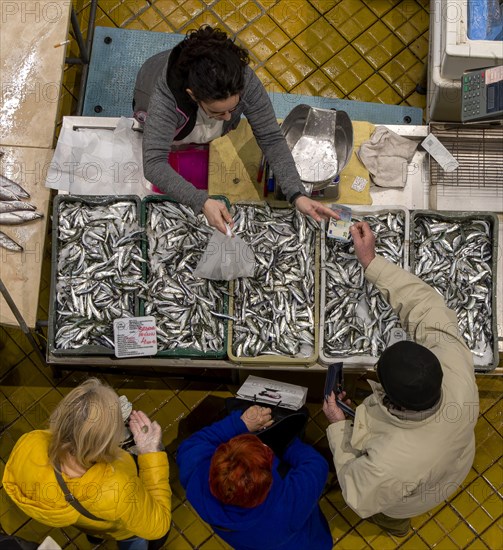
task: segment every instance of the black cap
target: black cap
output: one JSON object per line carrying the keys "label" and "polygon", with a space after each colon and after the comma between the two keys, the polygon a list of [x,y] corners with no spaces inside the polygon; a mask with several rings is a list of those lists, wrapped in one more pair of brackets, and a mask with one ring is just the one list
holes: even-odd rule
{"label": "black cap", "polygon": [[379,359],[377,367],[377,374],[387,396],[393,404],[409,410],[419,411],[429,409],[440,399],[443,374],[440,363],[435,355],[425,347],[414,342],[406,341],[401,341],[392,345],[384,351]]}

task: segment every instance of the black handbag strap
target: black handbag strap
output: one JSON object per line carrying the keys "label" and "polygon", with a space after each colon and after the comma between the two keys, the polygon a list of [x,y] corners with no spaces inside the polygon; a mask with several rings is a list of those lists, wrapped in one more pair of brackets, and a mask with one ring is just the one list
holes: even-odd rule
{"label": "black handbag strap", "polygon": [[78,511],[82,515],[89,519],[97,521],[106,521],[103,519],[95,516],[83,507],[81,503],[78,500],[70,491],[60,472],[60,465],[56,463],[54,470],[55,475],[59,485],[63,492],[66,501]]}

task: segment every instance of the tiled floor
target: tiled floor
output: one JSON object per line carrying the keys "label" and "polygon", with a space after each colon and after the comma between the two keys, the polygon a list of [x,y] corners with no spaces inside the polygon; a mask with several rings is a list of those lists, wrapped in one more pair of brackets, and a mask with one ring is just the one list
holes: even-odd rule
{"label": "tiled floor", "polygon": [[[237,36],[251,51],[253,65],[262,80],[272,90],[425,107],[425,97],[414,92],[427,56],[429,16],[427,0],[221,0],[203,2],[199,0],[100,0],[96,25],[171,32],[184,32],[203,23],[215,23]],[[404,539],[394,539],[374,525],[359,519],[344,503],[333,473],[320,503],[330,523],[336,548],[349,550],[364,549],[385,550],[395,548],[417,550],[432,548],[445,550],[466,548],[495,550],[503,547],[502,515],[503,470],[501,460],[503,452],[503,378],[496,376],[478,376],[482,413],[476,428],[477,450],[474,464],[462,490],[430,512],[413,520],[413,532]],[[163,426],[165,443],[169,450],[173,496],[173,528],[166,548],[176,550],[198,548],[209,550],[227,548],[197,516],[186,501],[178,480],[174,457],[178,442],[203,423],[208,422],[220,413],[223,399],[237,389],[227,372],[192,372],[205,380],[191,380],[162,376],[143,378],[115,374],[102,376],[120,393],[126,394],[136,407],[150,414]],[[40,365],[21,332],[9,328],[0,328],[0,465],[2,469],[16,440],[25,432],[44,426],[49,413],[64,394],[86,377],[85,373],[66,373],[60,380],[54,380],[48,368]],[[41,540],[48,533],[65,548],[88,549],[90,544],[75,529],[53,530],[25,518],[13,508],[0,518],[1,525],[31,540]],[[307,378],[297,374],[292,381],[310,387],[308,403],[311,415],[306,438],[323,453],[327,453],[326,422],[320,408],[321,376],[312,374]],[[72,114],[75,107],[79,76],[78,67],[67,67],[60,110],[61,115]],[[45,261],[42,286],[40,318],[47,318],[50,261]],[[349,380],[356,402],[360,402],[366,391],[366,381],[353,375]],[[89,0],[74,0],[80,22],[85,26],[89,10]]]}

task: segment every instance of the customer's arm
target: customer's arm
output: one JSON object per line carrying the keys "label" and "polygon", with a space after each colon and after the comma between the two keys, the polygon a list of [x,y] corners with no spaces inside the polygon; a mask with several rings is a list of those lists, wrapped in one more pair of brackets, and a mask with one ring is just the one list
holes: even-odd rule
{"label": "customer's arm", "polygon": [[121,487],[122,493],[117,495],[117,512],[120,516],[125,528],[132,532],[137,536],[148,539],[160,538],[169,530],[171,522],[171,489],[169,483],[169,467],[167,455],[162,445],[162,433],[158,422],[151,422],[147,416],[140,411],[133,411],[130,418],[130,429],[133,434],[138,452],[138,460],[139,472],[138,477],[132,477]]}
{"label": "customer's arm", "polygon": [[374,239],[371,229],[364,221],[351,226],[351,233],[355,246],[355,251],[362,266],[365,270],[365,277],[377,287],[400,318],[403,327],[415,342],[423,345],[435,353],[441,362],[443,368],[457,372],[461,370],[473,377],[473,359],[460,333],[455,312],[449,309],[438,292],[415,276],[375,254]]}
{"label": "customer's arm", "polygon": [[306,520],[317,505],[326,483],[328,472],[328,463],[312,446],[305,444],[296,437],[287,448],[283,456],[283,461],[291,466],[283,482],[288,485],[282,506],[290,506],[291,511],[289,517],[292,527],[300,527]]}

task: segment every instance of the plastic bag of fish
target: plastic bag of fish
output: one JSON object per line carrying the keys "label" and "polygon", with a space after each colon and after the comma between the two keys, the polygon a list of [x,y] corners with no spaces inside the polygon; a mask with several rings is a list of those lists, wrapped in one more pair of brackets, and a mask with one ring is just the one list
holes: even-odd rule
{"label": "plastic bag of fish", "polygon": [[255,255],[255,271],[253,277],[237,279],[234,283],[232,321],[232,354],[238,357],[262,357],[274,362],[273,356],[299,358],[307,362],[309,358],[316,359],[315,330],[315,297],[317,224],[294,209],[273,209],[265,205],[236,205],[234,212],[234,232],[250,245]]}
{"label": "plastic bag of fish", "polygon": [[[399,319],[374,285],[365,280],[363,269],[357,260],[352,242],[344,243],[335,239],[325,238],[322,256],[322,296],[325,300],[321,303],[323,336],[320,356],[324,361],[343,356],[365,355],[376,357],[385,349],[393,329],[401,326]],[[354,222],[367,220],[376,238],[376,252],[396,264],[404,267],[407,255],[406,238],[406,214],[402,211],[390,211],[385,213],[372,215],[359,215],[354,212],[352,218]]]}
{"label": "plastic bag of fish", "polygon": [[72,349],[84,346],[99,346],[114,349],[113,319],[136,316],[137,312],[137,293],[146,287],[142,280],[142,255],[140,245],[145,233],[139,225],[137,202],[121,200],[104,204],[94,204],[65,197],[59,204],[57,214],[58,233],[56,279],[55,349]]}
{"label": "plastic bag of fish", "polygon": [[484,217],[468,216],[461,218],[432,215],[416,212],[413,219],[413,239],[414,273],[438,291],[444,298],[448,306],[456,312],[461,335],[475,356],[475,364],[487,365],[493,361],[494,332],[493,321],[493,262],[495,261],[493,247],[494,234],[491,219],[488,215]]}
{"label": "plastic bag of fish", "polygon": [[147,256],[148,260],[147,292],[144,305],[145,315],[152,315],[156,318],[158,345],[158,352],[164,355],[224,357],[227,333],[228,282],[194,277],[193,273],[206,248],[213,231],[203,214],[195,215],[191,208],[167,201],[152,201],[146,203],[146,228],[148,240]]}

